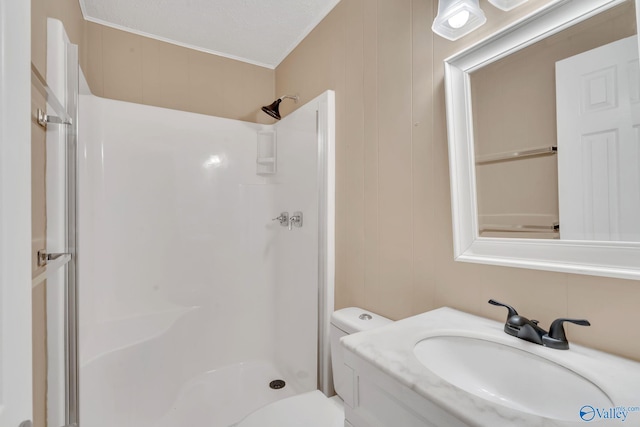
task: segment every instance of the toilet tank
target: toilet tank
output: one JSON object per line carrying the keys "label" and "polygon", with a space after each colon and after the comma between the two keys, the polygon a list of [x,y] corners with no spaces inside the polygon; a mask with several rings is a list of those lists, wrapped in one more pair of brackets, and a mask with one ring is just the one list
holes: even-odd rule
{"label": "toilet tank", "polygon": [[384,317],[363,309],[355,307],[349,307],[333,312],[331,318],[331,341],[330,345],[334,387],[338,395],[344,399],[344,391],[351,389],[350,385],[351,377],[350,370],[344,366],[343,359],[343,349],[340,343],[340,338],[353,333],[369,330],[392,323],[390,319]]}

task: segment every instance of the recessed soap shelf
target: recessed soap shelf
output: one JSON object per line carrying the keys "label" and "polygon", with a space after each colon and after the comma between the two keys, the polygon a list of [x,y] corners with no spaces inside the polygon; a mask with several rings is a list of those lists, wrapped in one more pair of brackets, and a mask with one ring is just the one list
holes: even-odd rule
{"label": "recessed soap shelf", "polygon": [[266,175],[275,174],[277,164],[276,160],[277,152],[276,135],[275,131],[260,131],[257,135],[257,147],[256,170],[257,175]]}
{"label": "recessed soap shelf", "polygon": [[262,158],[258,157],[256,161],[258,163],[256,164],[267,165],[274,164],[275,162],[275,157],[268,157]]}

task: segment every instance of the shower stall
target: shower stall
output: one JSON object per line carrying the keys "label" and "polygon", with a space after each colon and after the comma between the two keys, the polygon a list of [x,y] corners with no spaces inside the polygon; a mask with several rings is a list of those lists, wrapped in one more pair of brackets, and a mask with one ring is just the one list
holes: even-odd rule
{"label": "shower stall", "polygon": [[[92,427],[162,427],[190,425],[231,426],[254,410],[275,400],[316,389],[330,393],[328,319],[333,307],[333,213],[334,209],[333,92],[326,92],[274,125],[268,126],[100,98],[88,94],[80,96],[78,190],[79,282],[78,288],[79,424]],[[300,222],[274,220],[284,212],[290,217],[298,214]],[[269,388],[272,380],[284,380],[284,388]]]}

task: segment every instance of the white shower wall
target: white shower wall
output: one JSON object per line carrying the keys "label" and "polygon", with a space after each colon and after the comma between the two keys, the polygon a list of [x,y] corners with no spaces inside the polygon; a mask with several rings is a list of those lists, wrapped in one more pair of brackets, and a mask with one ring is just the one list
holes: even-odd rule
{"label": "white shower wall", "polygon": [[297,110],[276,124],[278,151],[278,171],[274,178],[276,183],[275,200],[277,206],[281,206],[292,215],[298,211],[303,213],[303,226],[299,228],[293,227],[290,232],[276,233],[276,246],[275,269],[277,277],[275,315],[276,362],[290,382],[299,389],[314,390],[317,384],[317,372],[309,370],[308,361],[317,358],[318,334],[318,252],[300,248],[318,248],[318,212],[319,208],[317,172],[318,166],[318,138],[316,129],[317,115],[317,105],[312,105]]}
{"label": "white shower wall", "polygon": [[[232,424],[238,415],[225,415],[224,419],[210,420],[231,406],[242,414],[273,399],[317,388],[318,296],[318,196],[316,102],[302,108],[273,127],[81,95],[80,103],[79,228],[79,300],[80,418],[83,426],[167,426],[201,422],[211,426]],[[276,129],[278,149],[278,173],[268,176],[256,175],[256,151],[257,131]],[[258,396],[255,402],[223,401],[234,391],[243,399],[256,393],[250,387],[267,387],[269,375],[282,375],[289,385],[278,395]],[[304,226],[290,231],[271,220],[282,211],[303,211]]]}

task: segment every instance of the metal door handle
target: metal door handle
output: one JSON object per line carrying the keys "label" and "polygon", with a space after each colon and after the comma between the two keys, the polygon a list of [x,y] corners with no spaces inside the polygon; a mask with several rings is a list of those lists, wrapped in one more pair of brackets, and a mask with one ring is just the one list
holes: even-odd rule
{"label": "metal door handle", "polygon": [[70,253],[48,253],[44,250],[39,250],[37,254],[38,261],[38,265],[39,267],[47,265],[49,261],[52,261],[66,255],[73,255]]}

